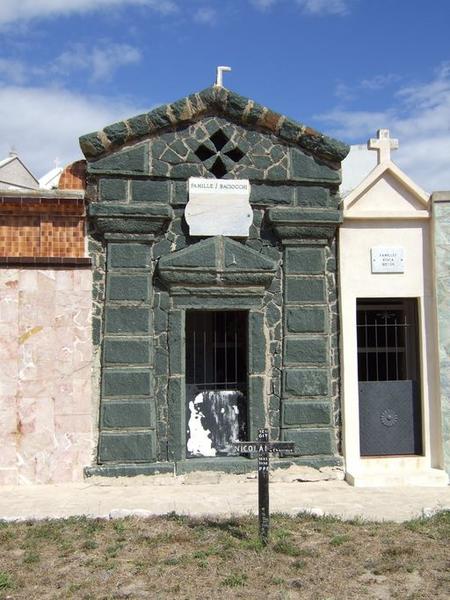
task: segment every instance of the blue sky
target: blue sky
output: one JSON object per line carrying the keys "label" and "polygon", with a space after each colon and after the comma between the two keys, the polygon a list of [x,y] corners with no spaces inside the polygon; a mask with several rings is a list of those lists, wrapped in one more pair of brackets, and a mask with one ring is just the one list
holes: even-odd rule
{"label": "blue sky", "polygon": [[449,0],[294,0],[0,0],[0,157],[6,156],[12,145],[38,177],[54,166],[55,157],[63,164],[79,158],[78,136],[213,84],[217,64],[231,65],[233,71],[225,76],[226,87],[349,143],[363,143],[381,127],[390,127],[392,136],[400,138],[400,148],[393,158],[420,185],[429,191],[450,188],[450,46],[448,42]]}

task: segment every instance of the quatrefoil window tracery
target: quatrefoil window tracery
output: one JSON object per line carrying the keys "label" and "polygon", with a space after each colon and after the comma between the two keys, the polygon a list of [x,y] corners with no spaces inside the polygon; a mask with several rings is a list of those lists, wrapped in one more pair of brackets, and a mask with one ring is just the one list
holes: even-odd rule
{"label": "quatrefoil window tracery", "polygon": [[[207,140],[199,146],[195,152],[197,156],[204,164],[207,169],[217,178],[222,178],[234,164],[238,162],[244,157],[244,153],[236,146],[232,146],[228,137],[220,128]],[[223,148],[224,152],[222,153]]]}

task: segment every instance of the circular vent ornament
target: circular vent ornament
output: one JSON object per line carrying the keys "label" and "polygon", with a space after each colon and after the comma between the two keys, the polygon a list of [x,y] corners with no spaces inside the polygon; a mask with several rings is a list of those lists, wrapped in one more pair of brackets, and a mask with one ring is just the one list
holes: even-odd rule
{"label": "circular vent ornament", "polygon": [[380,418],[382,424],[387,427],[391,427],[395,425],[398,420],[398,416],[396,412],[390,409],[386,409],[381,413]]}

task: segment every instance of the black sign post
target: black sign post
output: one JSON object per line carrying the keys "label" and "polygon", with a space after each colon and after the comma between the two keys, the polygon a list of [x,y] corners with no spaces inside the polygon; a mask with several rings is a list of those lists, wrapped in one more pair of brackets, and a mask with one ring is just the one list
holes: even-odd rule
{"label": "black sign post", "polygon": [[268,542],[269,534],[269,454],[276,452],[293,452],[295,447],[294,442],[270,442],[269,439],[268,429],[258,429],[258,440],[253,442],[234,442],[233,445],[241,454],[257,453],[258,457],[258,497],[259,529],[260,539],[265,546]]}

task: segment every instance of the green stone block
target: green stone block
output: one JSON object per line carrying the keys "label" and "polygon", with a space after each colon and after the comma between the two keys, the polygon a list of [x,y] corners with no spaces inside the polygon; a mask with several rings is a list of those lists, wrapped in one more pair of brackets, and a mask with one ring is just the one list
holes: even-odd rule
{"label": "green stone block", "polygon": [[261,373],[265,371],[266,363],[266,346],[264,332],[264,314],[251,311],[249,315],[249,333],[250,373]]}
{"label": "green stone block", "polygon": [[99,182],[99,192],[100,200],[105,201],[113,201],[126,202],[128,198],[128,184],[127,180],[119,179],[111,179],[101,178]]}
{"label": "green stone block", "polygon": [[121,121],[105,127],[103,131],[107,136],[111,143],[115,145],[120,145],[125,142],[128,135],[128,130],[126,126],[125,122]]}
{"label": "green stone block", "polygon": [[303,456],[320,455],[329,455],[334,453],[334,443],[333,432],[328,429],[284,429],[282,433],[283,440],[288,441],[293,441],[295,444],[295,453]]}
{"label": "green stone block", "polygon": [[182,311],[171,311],[169,314],[169,349],[170,371],[171,375],[183,374],[185,366],[185,362],[184,358],[185,354],[185,347],[184,349],[185,339],[184,312]]}
{"label": "green stone block", "polygon": [[150,370],[124,370],[103,370],[103,396],[108,397],[148,396],[150,393]]}
{"label": "green stone block", "polygon": [[118,334],[123,334],[132,333],[137,334],[141,333],[144,334],[149,332],[150,322],[150,312],[149,308],[128,307],[116,307],[118,308],[106,307],[106,318],[105,333]]}
{"label": "green stone block", "polygon": [[155,411],[155,404],[153,400],[138,400],[134,401],[103,401],[101,405],[101,413],[100,420],[102,428],[116,429],[127,428],[151,428],[155,427],[156,420]]}
{"label": "green stone block", "polygon": [[286,270],[289,274],[294,273],[303,273],[308,274],[323,273],[325,269],[325,259],[324,250],[321,248],[287,248],[286,253]]}
{"label": "green stone block", "polygon": [[330,206],[330,194],[329,190],[323,187],[315,186],[298,186],[296,189],[296,205],[300,206],[309,207],[326,208]]}
{"label": "green stone block", "polygon": [[188,199],[187,183],[183,181],[174,181],[173,184],[173,195],[172,204],[177,205],[184,205],[187,203]]}
{"label": "green stone block", "polygon": [[298,278],[286,277],[286,296],[285,298],[287,302],[326,302],[326,291],[325,280],[322,278]]}
{"label": "green stone block", "polygon": [[331,425],[331,407],[329,402],[305,402],[285,401],[283,404],[283,425],[288,427],[292,426],[313,425]]}
{"label": "green stone block", "polygon": [[291,159],[290,163],[291,167],[291,179],[296,180],[305,180],[331,182],[338,184],[341,182],[340,170],[336,170],[331,168],[325,164],[311,157],[306,155],[297,148],[291,148],[290,151],[291,155]]}
{"label": "green stone block", "polygon": [[147,301],[149,297],[149,277],[145,275],[130,275],[130,276],[115,274],[108,274],[107,293],[107,300],[113,300],[136,301]]}
{"label": "green stone block", "polygon": [[299,369],[285,369],[284,374],[284,393],[290,396],[327,396],[329,393],[329,382],[328,371],[324,369],[311,368],[307,369]]}
{"label": "green stone block", "polygon": [[105,339],[104,343],[103,362],[110,365],[115,364],[149,364],[150,360],[150,340],[133,340],[111,339]]}
{"label": "green stone block", "polygon": [[285,364],[300,364],[304,363],[309,364],[323,364],[327,362],[327,341],[323,338],[304,338],[300,339],[292,338],[286,338],[285,355]]}
{"label": "green stone block", "polygon": [[127,120],[127,124],[130,130],[133,137],[141,137],[149,133],[149,126],[147,121],[146,114],[142,114],[131,118]]}
{"label": "green stone block", "polygon": [[145,244],[131,243],[109,243],[107,252],[108,258],[108,268],[148,268],[151,264],[151,259],[150,246]]}
{"label": "green stone block", "polygon": [[94,162],[88,163],[88,172],[94,173],[101,172],[133,173],[144,174],[148,171],[147,145],[141,145],[136,147],[109,155]]}
{"label": "green stone block", "polygon": [[250,201],[252,204],[265,205],[282,205],[294,203],[295,193],[295,188],[288,186],[278,185],[280,186],[271,186],[262,184],[260,185],[252,184],[251,189]]}
{"label": "green stone block", "polygon": [[265,417],[265,376],[249,376],[249,401],[248,405],[249,419],[249,429],[250,439],[256,439],[258,431],[258,429],[266,426]]}
{"label": "green stone block", "polygon": [[286,315],[286,319],[287,331],[291,333],[310,333],[314,332],[325,333],[327,330],[327,309],[319,307],[303,307],[299,308],[287,308]]}
{"label": "green stone block", "polygon": [[170,182],[166,181],[140,180],[134,180],[131,184],[131,200],[137,202],[146,202],[169,203],[170,199]]}
{"label": "green stone block", "polygon": [[147,432],[138,432],[116,433],[105,432],[100,434],[99,447],[99,462],[147,462],[154,461],[156,457],[155,431],[149,431]]}

